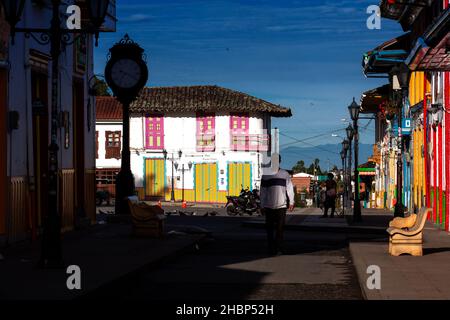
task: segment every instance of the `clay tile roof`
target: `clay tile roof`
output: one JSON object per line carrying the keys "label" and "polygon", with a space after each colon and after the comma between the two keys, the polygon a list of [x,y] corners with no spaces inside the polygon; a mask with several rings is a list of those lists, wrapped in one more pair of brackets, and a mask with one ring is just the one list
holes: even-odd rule
{"label": "clay tile roof", "polygon": [[292,116],[291,109],[279,106],[258,98],[236,91],[216,86],[185,86],[183,87],[160,87],[144,88],[137,100],[131,104],[131,113],[137,113],[158,112],[162,113],[169,112],[215,112],[219,111],[232,112],[258,112],[267,113],[275,117],[288,117]]}
{"label": "clay tile roof", "polygon": [[122,105],[113,97],[109,97],[98,96],[96,99],[96,120],[122,120]]}

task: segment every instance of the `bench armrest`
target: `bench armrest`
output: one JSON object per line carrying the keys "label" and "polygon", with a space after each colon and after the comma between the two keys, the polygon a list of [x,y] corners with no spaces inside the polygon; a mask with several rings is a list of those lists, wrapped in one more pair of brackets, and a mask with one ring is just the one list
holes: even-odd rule
{"label": "bench armrest", "polygon": [[392,236],[395,234],[400,234],[406,236],[414,236],[423,231],[421,230],[417,230],[411,231],[397,228],[391,227],[385,230]]}

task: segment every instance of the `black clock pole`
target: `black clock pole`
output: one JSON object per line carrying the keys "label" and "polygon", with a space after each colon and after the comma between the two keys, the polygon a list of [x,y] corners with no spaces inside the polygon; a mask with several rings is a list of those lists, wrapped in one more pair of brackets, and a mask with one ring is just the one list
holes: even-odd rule
{"label": "black clock pole", "polygon": [[[127,197],[136,195],[135,190],[134,177],[131,170],[130,155],[130,105],[138,97],[140,92],[147,82],[148,76],[148,71],[145,59],[144,50],[126,34],[124,37],[109,50],[109,60],[105,67],[105,79],[117,99],[123,106],[123,140],[121,162],[121,167],[120,171],[116,177],[116,186],[115,209],[115,214],[130,214]],[[136,66],[138,70],[133,66]]]}
{"label": "black clock pole", "polygon": [[123,214],[129,214],[129,210],[127,200],[126,202],[126,197],[135,195],[135,190],[134,177],[131,171],[130,158],[129,138],[130,138],[129,130],[130,130],[129,124],[130,120],[130,102],[126,101],[127,102],[123,102],[123,144],[121,164],[121,169],[116,178],[116,193],[115,212]]}

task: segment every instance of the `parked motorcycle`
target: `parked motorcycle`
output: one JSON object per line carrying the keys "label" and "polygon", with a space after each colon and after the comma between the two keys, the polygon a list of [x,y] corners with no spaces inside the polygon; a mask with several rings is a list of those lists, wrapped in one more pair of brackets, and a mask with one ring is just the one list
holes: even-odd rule
{"label": "parked motorcycle", "polygon": [[259,192],[256,188],[251,191],[247,188],[246,190],[242,188],[239,196],[227,196],[227,202],[226,207],[228,215],[233,216],[247,214],[251,215],[256,214],[261,214],[260,205],[260,201]]}

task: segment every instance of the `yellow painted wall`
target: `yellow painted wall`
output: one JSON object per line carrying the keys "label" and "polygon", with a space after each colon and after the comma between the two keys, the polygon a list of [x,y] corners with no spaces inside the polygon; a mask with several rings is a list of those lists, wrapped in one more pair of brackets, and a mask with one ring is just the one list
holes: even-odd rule
{"label": "yellow painted wall", "polygon": [[388,204],[389,208],[392,208],[394,201],[395,197],[396,185],[395,183],[396,179],[396,157],[395,153],[392,149],[389,155],[389,183],[388,200]]}
{"label": "yellow painted wall", "polygon": [[[413,200],[415,205],[420,208],[423,204],[423,198],[426,192],[425,183],[425,176],[424,159],[422,153],[424,135],[423,128],[416,128],[413,133],[413,161],[414,177],[413,181],[414,191]],[[424,100],[424,91],[428,93],[431,89],[431,84],[427,78],[426,72],[416,71],[411,74],[409,90],[409,95],[410,105],[413,106]],[[424,83],[425,85],[425,91],[424,88]]]}
{"label": "yellow painted wall", "polygon": [[[196,197],[195,190],[193,189],[187,189],[185,190],[184,191],[184,200],[189,203],[189,202],[194,203],[192,202],[196,202]],[[227,191],[217,191],[217,201],[213,202],[220,203],[226,203],[227,201],[226,197],[227,195]],[[182,189],[175,189],[175,201],[182,201]],[[164,197],[166,201],[170,201],[171,199],[171,188],[166,191],[165,197]],[[201,200],[197,200],[197,201],[202,202]]]}
{"label": "yellow painted wall", "polygon": [[[426,77],[426,73],[421,71],[416,71],[411,74],[410,80],[409,93],[410,105],[412,106],[418,103],[424,99],[424,77]],[[426,92],[430,92],[431,88],[431,85],[427,78],[426,85]]]}
{"label": "yellow painted wall", "polygon": [[414,179],[414,184],[416,192],[415,199],[415,203],[419,208],[426,204],[422,203],[427,192],[425,184],[426,183],[425,176],[425,160],[422,154],[423,142],[424,136],[424,132],[422,128],[418,128],[420,129],[415,130],[414,145],[414,168],[415,172]]}
{"label": "yellow painted wall", "polygon": [[[187,202],[195,202],[195,190],[191,189],[185,189],[184,192],[184,200]],[[179,189],[175,188],[175,194],[174,192],[175,200],[176,201],[182,201],[182,189]],[[171,188],[166,189],[165,198],[166,201],[170,201],[171,199]]]}

